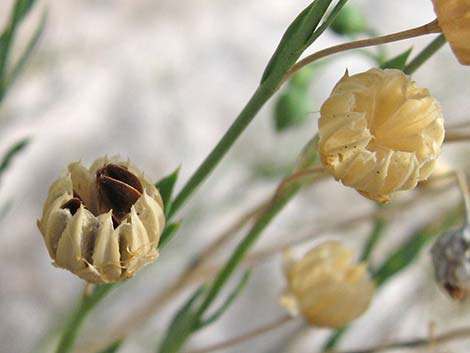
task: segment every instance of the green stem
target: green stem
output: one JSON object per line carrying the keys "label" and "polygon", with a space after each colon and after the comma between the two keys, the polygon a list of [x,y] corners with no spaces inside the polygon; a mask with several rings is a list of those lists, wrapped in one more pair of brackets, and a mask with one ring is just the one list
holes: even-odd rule
{"label": "green stem", "polygon": [[81,301],[79,306],[66,324],[56,351],[56,353],[64,353],[69,352],[72,348],[76,338],[79,328],[84,320],[88,314],[101,300],[114,286],[112,283],[107,285],[97,285],[93,291],[90,296]]}
{"label": "green stem", "polygon": [[371,254],[381,236],[386,224],[385,220],[384,220],[379,216],[378,216],[374,223],[373,228],[370,234],[364,247],[363,252],[360,258],[360,261],[368,261]]}
{"label": "green stem", "polygon": [[443,34],[441,34],[437,37],[426,47],[404,68],[404,72],[409,75],[413,73],[424,63],[438,51],[446,42],[446,40]]}
{"label": "green stem", "polygon": [[209,289],[207,294],[198,309],[196,316],[202,316],[238,266],[251,247],[271,221],[297,193],[301,189],[302,185],[296,185],[273,202],[271,206],[266,210],[253,226],[249,232],[238,246],[224,266],[221,270]]}
{"label": "green stem", "polygon": [[230,148],[253,119],[264,104],[276,91],[279,81],[273,82],[268,80],[259,86],[247,104],[227,131],[219,142],[188,181],[176,197],[172,204],[168,217],[171,218],[181,207],[188,198],[213,170]]}

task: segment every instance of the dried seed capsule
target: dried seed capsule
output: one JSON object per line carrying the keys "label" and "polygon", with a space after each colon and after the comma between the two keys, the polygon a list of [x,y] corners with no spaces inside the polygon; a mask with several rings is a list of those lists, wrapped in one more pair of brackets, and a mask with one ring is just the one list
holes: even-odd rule
{"label": "dried seed capsule", "polygon": [[436,278],[438,282],[448,293],[452,297],[456,299],[463,300],[470,296],[470,229],[467,226],[445,233],[438,238],[431,249],[432,258],[435,271]]}
{"label": "dried seed capsule", "polygon": [[470,0],[433,0],[434,9],[437,15],[439,25],[441,28],[455,55],[461,64],[466,65],[470,65],[470,43],[469,39],[470,35]]}
{"label": "dried seed capsule", "polygon": [[439,155],[444,136],[443,120],[438,102],[430,95],[428,90],[419,88],[402,72],[398,70],[372,69],[366,72],[350,76],[346,73],[333,90],[330,96],[321,107],[321,117],[319,121],[319,150],[322,163],[328,172],[345,185],[352,187],[368,198],[381,202],[388,202],[395,191],[413,189],[419,181],[424,180],[429,176]]}
{"label": "dried seed capsule", "polygon": [[131,277],[143,266],[151,262],[158,256],[157,245],[165,224],[162,199],[157,189],[139,170],[128,161],[124,162],[106,158],[97,159],[88,170],[79,162],[70,164],[66,174],[53,183],[44,206],[42,218],[38,222],[38,226],[44,238],[48,251],[56,266],[67,269],[89,282],[96,283],[107,283],[121,280]]}
{"label": "dried seed capsule", "polygon": [[314,248],[298,261],[291,260],[286,263],[285,270],[288,284],[288,288],[280,302],[293,313],[300,312],[311,325],[325,327],[342,327],[362,314],[368,307],[374,293],[375,286],[368,274],[365,264],[355,264],[352,252],[337,241],[328,241]]}

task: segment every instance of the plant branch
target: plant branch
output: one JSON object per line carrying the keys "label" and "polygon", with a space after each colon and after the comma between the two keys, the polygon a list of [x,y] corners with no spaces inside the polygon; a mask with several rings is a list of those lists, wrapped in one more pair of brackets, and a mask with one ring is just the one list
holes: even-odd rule
{"label": "plant branch", "polygon": [[226,244],[228,240],[232,240],[235,234],[261,212],[267,206],[267,201],[264,201],[243,214],[238,219],[219,235],[204,249],[194,261],[192,261],[174,283],[163,291],[158,293],[143,305],[134,310],[130,316],[114,326],[116,329],[104,340],[102,339],[95,347],[90,347],[90,343],[85,343],[84,347],[79,347],[78,352],[95,352],[102,348],[108,343],[124,339],[127,335],[135,330],[163,309],[166,304],[191,285],[212,278],[218,269],[213,266],[208,268],[208,263],[221,248]]}
{"label": "plant branch", "polygon": [[210,345],[206,347],[190,351],[189,353],[209,353],[224,349],[230,348],[245,342],[251,340],[264,334],[279,328],[292,321],[294,317],[286,315],[272,322],[256,328],[246,333],[227,340],[222,342]]}
{"label": "plant branch", "polygon": [[404,69],[404,73],[410,75],[415,72],[418,68],[438,51],[446,42],[445,36],[442,34],[436,38],[417,55]]}
{"label": "plant branch", "polygon": [[377,45],[398,41],[434,33],[440,33],[441,30],[436,19],[433,21],[422,26],[399,32],[374,38],[354,41],[330,47],[319,51],[308,56],[300,61],[291,68],[284,78],[284,82],[303,67],[315,61],[337,53],[343,52],[348,50],[362,48]]}
{"label": "plant branch", "polygon": [[[191,265],[184,271],[172,285],[156,295],[142,306],[136,309],[130,317],[115,325],[115,329],[111,329],[111,333],[97,343],[86,342],[76,350],[80,353],[94,353],[108,344],[124,338],[162,310],[168,302],[175,299],[182,291],[195,284],[212,279],[217,272],[221,269],[220,265],[209,265],[207,261],[202,261],[195,266]],[[392,207],[382,208],[352,216],[336,223],[327,223],[307,232],[303,235],[253,252],[247,255],[243,260],[242,267],[247,268],[253,267],[289,248],[306,242],[326,232],[339,231],[350,229],[356,225],[378,218],[389,220],[393,219],[397,210],[404,211],[422,200],[424,196],[435,197],[434,192],[427,191],[420,191],[417,196],[403,202],[394,203]],[[225,231],[219,235],[213,243],[209,244],[204,251],[206,255],[206,259],[213,256],[220,248],[215,244],[222,243],[221,239],[232,239],[235,232],[245,225],[250,214],[254,216],[267,205],[263,202],[250,211],[244,214]],[[452,177],[453,173],[433,178],[429,181]],[[445,192],[451,186],[441,187],[436,188],[438,192]]]}
{"label": "plant branch", "polygon": [[332,351],[328,351],[324,353],[371,353],[385,351],[395,349],[404,349],[417,348],[429,345],[430,346],[435,346],[443,344],[455,340],[464,339],[470,337],[470,327],[449,331],[439,336],[421,338],[411,339],[400,341],[383,344],[371,347],[352,350]]}
{"label": "plant branch", "polygon": [[469,133],[454,131],[451,130],[446,132],[445,138],[444,142],[446,143],[461,142],[470,141],[470,133]]}

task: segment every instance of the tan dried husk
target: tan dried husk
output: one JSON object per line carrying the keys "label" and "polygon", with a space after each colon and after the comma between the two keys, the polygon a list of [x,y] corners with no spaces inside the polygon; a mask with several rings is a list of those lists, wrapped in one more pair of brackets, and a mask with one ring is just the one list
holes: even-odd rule
{"label": "tan dried husk", "polygon": [[461,64],[469,66],[470,64],[470,0],[433,0],[434,9],[437,15],[439,25],[441,28],[455,55]]}
{"label": "tan dried husk", "polygon": [[355,264],[352,252],[338,241],[328,241],[314,248],[298,261],[288,258],[285,263],[285,272],[288,284],[288,289],[281,299],[281,304],[293,314],[300,312],[307,321],[313,326],[337,328],[347,324],[362,314],[368,307],[374,294],[375,286],[368,274],[365,263]]}
{"label": "tan dried husk", "polygon": [[[69,165],[67,173],[54,182],[50,188],[43,210],[43,214],[38,223],[49,253],[56,266],[69,270],[90,283],[107,283],[121,280],[131,277],[143,266],[151,262],[158,256],[157,245],[165,224],[162,199],[157,189],[130,161],[122,162],[115,158],[108,159],[106,156],[95,161],[88,170],[79,161]],[[143,190],[142,194],[131,208],[129,214],[114,229],[111,210],[99,215],[99,200],[96,182],[96,171],[111,163],[118,164],[136,176],[142,185]],[[83,202],[73,215],[71,211],[63,206],[78,194]]]}
{"label": "tan dried husk", "polygon": [[413,189],[419,181],[429,178],[439,154],[444,137],[443,120],[438,102],[429,93],[427,89],[418,88],[404,73],[398,70],[372,69],[366,72],[350,76],[347,72],[334,88],[330,96],[321,107],[321,117],[319,121],[319,150],[322,163],[328,172],[345,185],[352,187],[368,198],[384,203],[390,201],[391,196],[395,191]]}

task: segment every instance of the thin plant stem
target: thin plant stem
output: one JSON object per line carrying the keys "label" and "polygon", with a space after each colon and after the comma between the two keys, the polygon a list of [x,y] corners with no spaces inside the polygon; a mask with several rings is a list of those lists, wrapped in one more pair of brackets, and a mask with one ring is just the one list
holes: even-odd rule
{"label": "thin plant stem", "polygon": [[337,53],[343,52],[348,50],[362,48],[377,45],[393,42],[416,37],[434,33],[440,33],[441,30],[436,19],[433,21],[422,26],[407,30],[379,37],[354,41],[334,46],[321,50],[306,57],[293,66],[285,76],[284,81],[291,77],[295,73],[305,66],[315,61]]}
{"label": "thin plant stem", "polygon": [[[76,350],[80,353],[93,353],[103,348],[108,344],[124,338],[152,317],[159,313],[167,303],[176,298],[182,291],[195,284],[212,279],[217,272],[221,269],[220,265],[209,266],[204,260],[195,266],[191,266],[179,276],[175,282],[161,293],[159,293],[139,308],[129,317],[116,325],[114,330],[105,338],[101,339],[99,343],[86,342]],[[269,246],[263,249],[252,252],[245,257],[242,264],[243,268],[250,268],[259,265],[273,256],[277,255],[291,247],[304,243],[326,232],[341,231],[371,220],[378,218],[389,221],[393,219],[397,210],[403,211],[421,201],[424,196],[434,197],[435,195],[429,191],[419,193],[417,197],[401,202],[394,203],[392,207],[378,209],[350,217],[342,221],[326,224],[308,232],[304,235],[286,242]],[[242,223],[249,214],[245,214],[228,229],[217,237],[215,241],[208,246],[205,251],[213,247],[219,240],[236,231],[235,226]],[[439,180],[456,176],[452,174],[435,177],[431,180]],[[256,207],[252,209],[254,215],[256,211],[262,209],[266,203],[262,202]],[[449,185],[437,189],[440,192],[447,192]],[[214,254],[216,250],[212,250],[210,254]]]}
{"label": "thin plant stem", "polygon": [[461,142],[470,141],[470,133],[461,132],[453,131],[452,130],[447,132],[446,133],[444,142],[446,143]]}
{"label": "thin plant stem", "polygon": [[266,83],[259,86],[245,107],[221,139],[198,168],[175,198],[172,204],[172,207],[168,216],[169,218],[177,212],[195,190],[206,178],[225,155],[230,148],[253,119],[264,104],[275,92],[277,84],[273,85],[269,83],[272,81],[266,81]]}
{"label": "thin plant stem", "polygon": [[78,329],[88,314],[100,301],[110,290],[114,286],[110,285],[101,285],[95,287],[92,293],[84,298],[69,321],[65,325],[57,348],[55,353],[60,353],[67,352],[71,350],[76,338],[76,336],[78,333]]}
{"label": "thin plant stem", "polygon": [[124,339],[126,336],[163,309],[167,303],[175,298],[184,289],[195,283],[212,278],[218,269],[212,266],[208,268],[208,263],[215,255],[229,240],[233,240],[234,235],[262,211],[266,206],[269,201],[263,201],[243,214],[238,219],[219,235],[201,252],[196,260],[191,263],[172,285],[156,295],[140,307],[133,311],[132,315],[116,325],[117,329],[112,332],[108,339],[100,341],[99,346],[90,348],[88,343],[83,349],[79,348],[78,352],[95,352],[102,348],[108,343]]}
{"label": "thin plant stem", "polygon": [[371,347],[364,348],[351,350],[341,350],[327,351],[324,353],[370,353],[381,352],[389,350],[417,348],[425,346],[430,346],[432,347],[456,340],[468,338],[470,337],[470,327],[449,331],[441,335],[422,338],[411,339],[383,344]]}
{"label": "thin plant stem", "polygon": [[186,201],[188,198],[207,177],[246,128],[264,104],[279,88],[282,83],[304,66],[316,60],[342,51],[397,41],[433,33],[442,32],[436,20],[425,25],[404,31],[380,37],[356,41],[328,48],[311,55],[294,65],[280,81],[276,80],[267,80],[259,86],[247,104],[216,146],[210,153],[184,186],[173,202],[169,217],[175,214]]}
{"label": "thin plant stem", "polygon": [[227,349],[235,346],[258,337],[264,334],[268,333],[281,327],[288,323],[293,321],[294,317],[286,315],[271,322],[267,324],[265,324],[239,336],[234,337],[225,341],[210,345],[206,347],[190,351],[187,353],[210,353],[218,351],[223,349]]}
{"label": "thin plant stem", "polygon": [[413,73],[424,63],[438,51],[446,42],[445,36],[442,34],[436,38],[417,55],[404,69],[404,73],[410,75]]}
{"label": "thin plant stem", "polygon": [[466,218],[465,216],[466,222],[466,227],[470,226],[470,196],[465,174],[460,170],[456,170],[455,173],[459,186],[460,189],[462,193],[462,197],[464,201]]}

